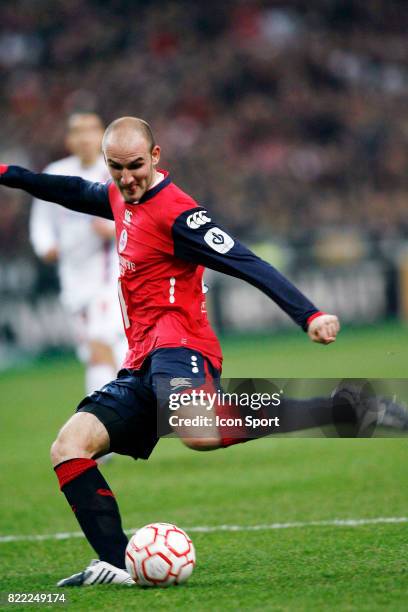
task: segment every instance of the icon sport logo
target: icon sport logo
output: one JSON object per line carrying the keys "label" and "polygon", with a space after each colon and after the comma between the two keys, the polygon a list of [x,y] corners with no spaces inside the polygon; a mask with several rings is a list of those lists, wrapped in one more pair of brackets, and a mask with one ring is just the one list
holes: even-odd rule
{"label": "icon sport logo", "polygon": [[223,254],[227,253],[234,245],[234,241],[226,232],[216,227],[208,230],[204,236],[205,241],[211,248],[220,253]]}
{"label": "icon sport logo", "polygon": [[207,223],[211,222],[211,217],[206,216],[207,210],[200,210],[188,216],[187,221],[186,220],[187,226],[191,229],[197,229],[203,225]]}

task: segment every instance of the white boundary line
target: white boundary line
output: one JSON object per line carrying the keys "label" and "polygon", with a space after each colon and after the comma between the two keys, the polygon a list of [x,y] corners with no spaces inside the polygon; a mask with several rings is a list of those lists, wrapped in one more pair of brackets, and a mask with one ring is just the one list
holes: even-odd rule
{"label": "white boundary line", "polygon": [[[329,526],[336,527],[356,527],[368,525],[385,524],[395,524],[408,523],[408,517],[376,517],[378,518],[355,519],[339,519],[303,522],[297,522],[277,523],[253,525],[230,525],[198,526],[186,527],[185,530],[190,533],[241,532],[278,530],[296,528],[321,527]],[[56,540],[64,540],[83,537],[83,533],[78,531],[76,532],[63,532],[51,534],[23,535],[8,535],[0,536],[0,543],[37,541]],[[131,530],[125,530],[128,535],[134,533],[136,529]]]}

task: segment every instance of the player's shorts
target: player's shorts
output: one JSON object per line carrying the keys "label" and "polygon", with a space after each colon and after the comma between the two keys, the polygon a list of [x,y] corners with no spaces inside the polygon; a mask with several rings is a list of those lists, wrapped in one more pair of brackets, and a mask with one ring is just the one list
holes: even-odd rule
{"label": "player's shorts", "polygon": [[110,439],[110,451],[135,458],[148,459],[159,439],[158,410],[167,409],[168,399],[171,394],[197,388],[209,383],[218,385],[220,372],[211,365],[210,361],[197,352],[186,348],[165,348],[155,350],[145,361],[141,370],[121,370],[117,379],[107,384],[84,399],[77,408],[77,412],[88,412],[93,414],[106,426]]}

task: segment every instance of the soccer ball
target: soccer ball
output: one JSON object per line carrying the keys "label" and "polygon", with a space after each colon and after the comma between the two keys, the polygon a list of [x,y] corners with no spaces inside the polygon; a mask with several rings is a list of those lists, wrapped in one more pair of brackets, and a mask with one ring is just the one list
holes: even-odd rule
{"label": "soccer ball", "polygon": [[196,560],[194,547],[190,538],[185,532],[173,524],[163,523],[152,523],[141,528],[133,535],[128,544],[125,557],[127,570],[135,582],[141,586],[152,586],[167,587],[173,584],[180,584],[187,581],[193,571]]}

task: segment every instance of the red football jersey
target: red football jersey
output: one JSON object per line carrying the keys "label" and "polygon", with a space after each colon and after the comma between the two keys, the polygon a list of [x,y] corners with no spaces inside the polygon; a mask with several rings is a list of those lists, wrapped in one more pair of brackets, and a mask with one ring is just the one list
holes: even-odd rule
{"label": "red football jersey", "polygon": [[89,182],[81,178],[33,173],[19,166],[0,166],[0,184],[21,188],[36,197],[58,203],[72,210],[115,220],[120,264],[119,295],[129,348],[124,367],[138,370],[147,356],[157,348],[186,347],[198,351],[208,358],[216,369],[221,369],[222,357],[219,343],[207,319],[202,282],[204,266],[249,282],[262,291],[306,331],[310,320],[321,313],[312,302],[275,268],[261,259],[211,219],[207,210],[201,207],[188,195],[171,182],[167,171],[163,180],[144,194],[138,203],[126,204],[117,188],[111,181],[105,184]]}
{"label": "red football jersey", "polygon": [[204,267],[178,258],[174,254],[172,228],[177,217],[185,211],[197,207],[196,201],[170,181],[168,173],[164,171],[165,179],[147,193],[148,197],[137,204],[126,204],[114,182],[109,185],[109,199],[115,222],[120,266],[119,295],[124,325],[128,340],[129,348],[123,367],[138,370],[147,356],[156,348],[183,347],[198,351],[210,360],[214,367],[221,370],[222,356],[220,344],[207,318],[203,281]]}

